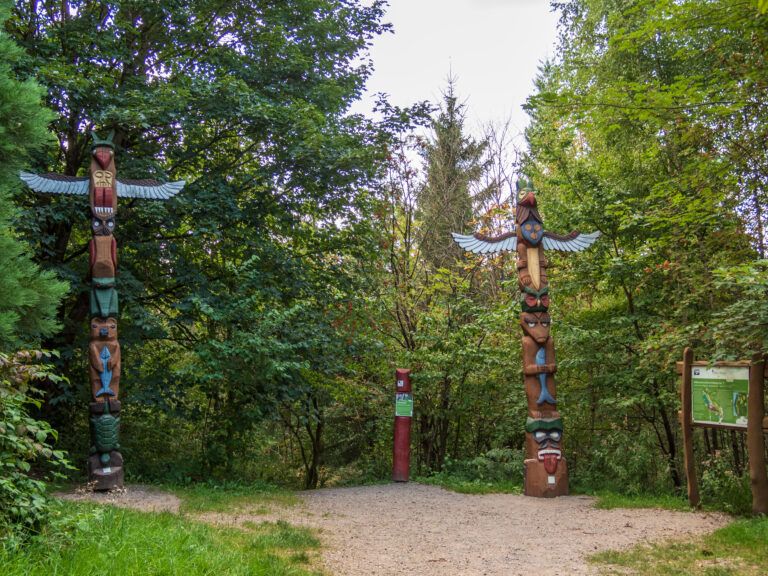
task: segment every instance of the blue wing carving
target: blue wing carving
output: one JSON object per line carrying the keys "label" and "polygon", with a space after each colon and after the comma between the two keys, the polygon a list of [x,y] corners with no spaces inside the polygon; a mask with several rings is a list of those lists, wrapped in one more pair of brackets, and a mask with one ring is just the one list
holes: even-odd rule
{"label": "blue wing carving", "polygon": [[38,175],[25,172],[21,172],[19,176],[29,187],[37,192],[55,194],[86,195],[89,191],[89,177],[76,177],[57,174],[48,174]]}
{"label": "blue wing carving", "polygon": [[495,254],[507,251],[512,251],[516,250],[517,238],[514,233],[509,233],[494,237],[488,237],[479,234],[467,235],[452,233],[455,242],[466,251],[472,252],[478,254]]}
{"label": "blue wing carving", "polygon": [[117,179],[117,197],[121,197],[156,200],[165,200],[174,196],[182,190],[186,181],[178,181],[165,183],[161,183],[155,180],[135,180]]}
{"label": "blue wing carving", "polygon": [[574,232],[566,236],[556,235],[545,231],[543,242],[543,247],[547,250],[554,250],[566,252],[577,252],[585,250],[595,242],[601,236],[600,232],[596,232],[585,234]]}

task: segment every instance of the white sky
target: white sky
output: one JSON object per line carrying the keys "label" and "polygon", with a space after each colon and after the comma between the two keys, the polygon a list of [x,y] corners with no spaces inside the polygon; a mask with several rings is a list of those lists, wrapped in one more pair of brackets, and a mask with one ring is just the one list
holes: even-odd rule
{"label": "white sky", "polygon": [[467,106],[467,130],[480,135],[480,125],[491,121],[499,123],[511,119],[513,133],[521,132],[528,123],[528,117],[521,107],[533,90],[533,82],[539,63],[554,55],[557,15],[550,11],[548,0],[389,0],[390,5],[383,21],[393,23],[395,34],[386,34],[375,39],[371,54],[375,70],[367,84],[368,96],[352,108],[357,112],[369,111],[373,101],[372,94],[386,92],[392,105],[406,106],[420,100],[439,101],[450,71],[457,80],[457,95]]}

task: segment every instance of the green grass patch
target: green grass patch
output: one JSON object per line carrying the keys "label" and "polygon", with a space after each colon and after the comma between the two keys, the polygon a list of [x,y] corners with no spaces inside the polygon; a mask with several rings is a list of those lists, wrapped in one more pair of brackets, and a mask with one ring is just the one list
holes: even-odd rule
{"label": "green grass patch", "polygon": [[182,500],[181,513],[222,512],[239,511],[260,514],[267,513],[272,506],[293,506],[300,500],[292,491],[267,484],[237,485],[226,485],[194,484],[187,486],[167,486],[163,488],[171,491]]}
{"label": "green grass patch", "polygon": [[739,520],[707,536],[690,541],[653,545],[641,545],[627,551],[610,551],[597,554],[591,557],[591,561],[599,565],[603,574],[623,574],[673,576],[686,576],[692,574],[699,574],[705,576],[763,576],[768,573],[768,518]]}
{"label": "green grass patch", "polygon": [[56,518],[48,530],[23,548],[15,550],[0,547],[0,564],[3,576],[111,576],[115,574],[140,574],[144,576],[207,576],[211,575],[244,576],[306,576],[320,574],[307,567],[311,552],[319,547],[319,542],[308,529],[293,527],[283,522],[259,524],[248,530],[209,526],[177,515],[144,513],[112,507],[60,502],[55,505]]}
{"label": "green grass patch", "polygon": [[596,496],[595,507],[601,509],[626,508],[655,508],[682,511],[691,511],[691,508],[686,498],[670,495],[625,495],[604,491],[600,491],[589,495]]}
{"label": "green grass patch", "polygon": [[414,480],[420,483],[438,486],[455,492],[467,494],[478,494],[501,493],[519,494],[522,493],[522,487],[519,483],[508,481],[487,481],[478,479],[468,480],[464,478],[439,473],[426,477],[419,477]]}

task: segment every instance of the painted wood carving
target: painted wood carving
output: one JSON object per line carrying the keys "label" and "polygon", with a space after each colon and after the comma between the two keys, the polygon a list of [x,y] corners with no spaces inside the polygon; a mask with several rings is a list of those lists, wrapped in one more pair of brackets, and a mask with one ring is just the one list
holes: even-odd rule
{"label": "painted wood carving", "polygon": [[88,177],[73,177],[56,174],[35,175],[23,172],[19,176],[31,188],[40,193],[88,195],[90,200],[92,238],[89,245],[91,290],[90,299],[90,314],[89,377],[92,399],[90,405],[91,453],[88,460],[89,480],[97,490],[106,490],[123,486],[123,459],[119,445],[121,356],[117,327],[118,307],[118,293],[116,288],[117,266],[117,245],[113,235],[118,207],[118,196],[161,200],[171,198],[183,188],[184,181],[161,183],[154,180],[126,180],[117,178],[113,133],[106,139],[100,139],[94,132],[92,156]]}
{"label": "painted wood carving", "polygon": [[548,261],[544,251],[579,252],[591,246],[599,236],[599,232],[584,234],[576,232],[566,235],[555,234],[545,230],[542,219],[537,209],[535,193],[531,181],[519,180],[516,186],[519,194],[514,231],[493,237],[477,233],[472,235],[453,234],[454,240],[465,250],[478,254],[495,254],[507,251],[517,251],[516,265],[521,295],[521,313],[523,372],[528,411],[526,426],[525,495],[539,497],[554,497],[568,494],[567,462],[562,453],[563,423],[557,408],[555,347],[550,331],[551,320],[548,312],[550,301],[547,273]]}

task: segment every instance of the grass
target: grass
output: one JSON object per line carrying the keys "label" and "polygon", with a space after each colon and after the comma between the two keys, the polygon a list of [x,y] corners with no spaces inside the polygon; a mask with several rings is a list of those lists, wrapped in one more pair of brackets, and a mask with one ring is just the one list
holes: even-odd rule
{"label": "grass", "polygon": [[601,509],[626,508],[655,508],[679,511],[691,511],[692,509],[685,498],[672,495],[624,495],[606,491],[599,491],[589,495],[596,497],[595,507]]}
{"label": "grass", "polygon": [[681,576],[695,574],[705,576],[763,576],[768,573],[768,518],[763,518],[739,520],[707,536],[691,541],[652,545],[643,545],[624,552],[610,551],[595,555],[590,560],[599,565],[603,574],[624,574],[674,576]]}
{"label": "grass", "polygon": [[181,513],[222,512],[240,511],[260,514],[267,513],[272,505],[285,506],[295,505],[299,500],[297,496],[289,490],[267,484],[233,485],[196,484],[188,486],[164,486],[163,488],[176,494],[182,500]]}
{"label": "grass", "polygon": [[519,483],[508,481],[499,481],[469,480],[459,477],[439,473],[426,477],[418,477],[414,479],[417,482],[424,484],[439,486],[458,493],[471,494],[508,493],[514,494],[518,494],[522,493],[522,487]]}
{"label": "grass", "polygon": [[215,527],[192,521],[178,515],[144,513],[105,506],[59,502],[55,506],[56,518],[49,530],[23,549],[17,551],[0,548],[0,564],[3,576],[110,576],[114,574],[140,574],[144,576],[206,576],[210,575],[245,576],[305,576],[320,574],[309,567],[310,553],[319,548],[319,542],[308,529],[293,527],[284,522],[259,524],[244,530]]}

